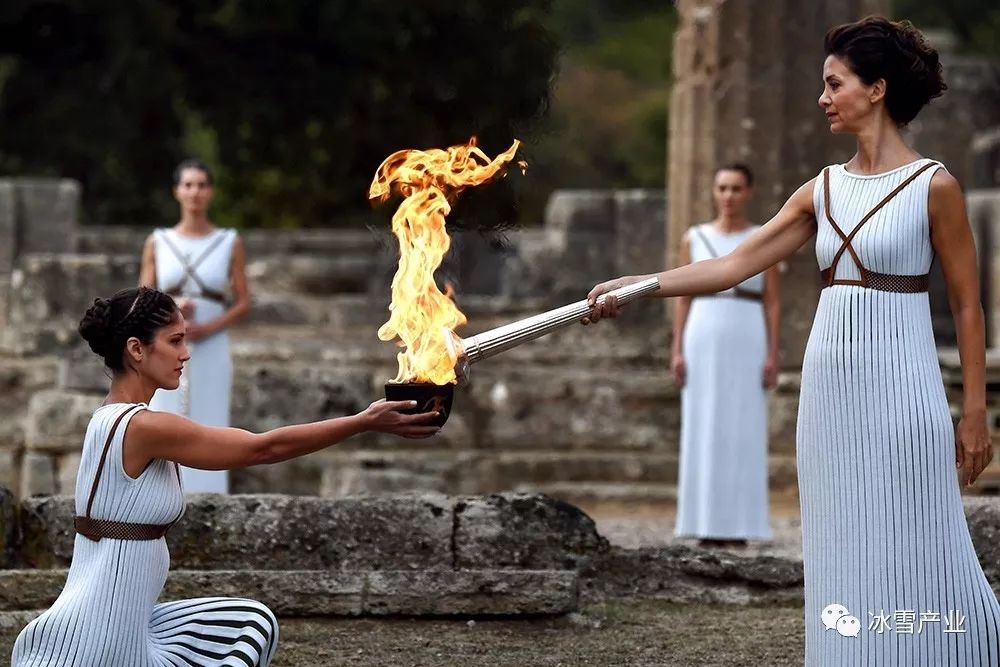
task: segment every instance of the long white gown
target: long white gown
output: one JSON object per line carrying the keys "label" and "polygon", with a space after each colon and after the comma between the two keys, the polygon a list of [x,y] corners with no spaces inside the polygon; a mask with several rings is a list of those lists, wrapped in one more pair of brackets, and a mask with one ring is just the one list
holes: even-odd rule
{"label": "long white gown", "polygon": [[[203,292],[206,288],[212,293],[226,294],[230,283],[232,252],[237,233],[233,229],[218,229],[204,237],[195,238],[181,235],[172,229],[157,229],[154,233],[155,263],[157,289],[179,293],[195,301],[194,323],[203,323],[219,317],[227,307],[216,298],[210,298]],[[180,387],[175,390],[157,390],[149,404],[151,409],[184,415],[203,425],[225,427],[230,425],[230,399],[232,380],[232,364],[228,333],[221,331],[188,345],[191,358],[185,366]],[[228,493],[228,472],[199,470],[181,466],[186,491]],[[185,263],[192,267],[197,279],[193,279],[185,269]]]}
{"label": "long white gown", "polygon": [[[11,667],[181,667],[195,665],[221,665],[245,667],[267,667],[276,652],[279,634],[277,622],[269,607],[251,599],[208,597],[157,603],[167,576],[170,559],[166,539],[133,540],[106,538],[95,541],[77,533],[66,585],[53,605],[24,628],[14,643]],[[124,438],[129,419],[146,408],[145,404],[105,404],[94,412],[85,437],[75,493],[76,516],[91,516],[97,520],[159,525],[174,522],[184,510],[184,498],[173,463],[156,459],[135,479],[124,471],[122,455]],[[93,514],[86,511],[93,492]],[[107,459],[101,456],[107,442]]]}
{"label": "long white gown", "polygon": [[[940,163],[922,159],[882,174],[853,175],[837,164],[827,168],[829,198],[821,174],[813,194],[818,227],[816,251],[819,267],[843,282],[823,288],[804,356],[797,430],[797,461],[802,523],[805,591],[806,665],[904,665],[908,667],[1000,667],[1000,606],[979,564],[965,517],[955,465],[955,433],[943,385],[932,327],[926,279],[934,255],[928,215],[929,184]],[[901,185],[900,191],[865,222],[866,215]]]}
{"label": "long white gown", "polygon": [[[693,298],[683,334],[683,351],[687,372],[682,401],[677,520],[675,530],[676,536],[721,539],[772,539],[769,515],[767,455],[767,400],[762,376],[768,346],[762,302],[735,297],[732,289],[716,295]],[[721,234],[710,224],[702,224],[688,232],[692,263],[729,253],[760,227],[755,226],[730,234]],[[739,288],[761,294],[765,283],[763,273],[742,282]]]}

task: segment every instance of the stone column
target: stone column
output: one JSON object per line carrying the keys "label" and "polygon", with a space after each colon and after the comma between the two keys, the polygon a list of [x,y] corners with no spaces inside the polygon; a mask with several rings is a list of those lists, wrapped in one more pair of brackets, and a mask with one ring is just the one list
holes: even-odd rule
{"label": "stone column", "polygon": [[[849,138],[832,136],[817,101],[822,89],[823,36],[829,27],[875,13],[888,13],[887,0],[826,0],[805,3],[794,0],[771,0],[765,8],[750,0],[677,0],[680,22],[674,45],[674,80],[670,110],[668,184],[667,265],[675,266],[680,240],[688,226],[712,219],[711,179],[716,165],[739,160],[751,166],[757,176],[756,193],[747,212],[752,220],[765,223],[800,185],[817,175],[823,166],[849,158],[855,146]],[[784,368],[799,368],[818,297],[818,271],[811,241],[782,266],[782,343]]]}

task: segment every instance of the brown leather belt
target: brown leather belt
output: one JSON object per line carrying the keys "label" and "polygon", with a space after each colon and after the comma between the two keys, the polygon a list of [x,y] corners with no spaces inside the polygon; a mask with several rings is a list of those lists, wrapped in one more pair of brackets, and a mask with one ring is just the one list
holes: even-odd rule
{"label": "brown leather belt", "polygon": [[900,293],[914,293],[927,292],[929,287],[929,274],[917,275],[907,275],[887,274],[870,271],[866,269],[861,269],[861,280],[837,279],[832,279],[832,269],[828,268],[820,272],[823,288],[835,285],[854,285],[880,291]]}
{"label": "brown leather belt", "polygon": [[142,541],[159,539],[165,536],[173,524],[144,524],[102,520],[78,516],[74,516],[74,525],[76,532],[94,541],[99,541],[104,538],[110,539]]}

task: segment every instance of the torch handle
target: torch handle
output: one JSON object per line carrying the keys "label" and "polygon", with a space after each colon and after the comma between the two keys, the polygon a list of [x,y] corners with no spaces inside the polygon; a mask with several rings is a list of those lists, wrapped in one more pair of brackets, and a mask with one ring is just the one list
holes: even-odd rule
{"label": "torch handle", "polygon": [[[461,340],[461,346],[468,364],[482,360],[576,322],[589,313],[592,308],[585,299],[580,301],[508,324]],[[610,295],[614,295],[619,303],[623,305],[659,290],[658,278],[653,277],[609,292],[599,297],[597,302],[602,302]]]}

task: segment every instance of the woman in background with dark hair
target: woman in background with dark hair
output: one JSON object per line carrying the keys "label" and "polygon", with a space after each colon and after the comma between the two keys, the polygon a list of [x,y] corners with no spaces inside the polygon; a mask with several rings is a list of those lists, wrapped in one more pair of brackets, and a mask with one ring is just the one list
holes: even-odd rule
{"label": "woman in background with dark hair", "polygon": [[[187,340],[190,345],[191,357],[178,390],[159,390],[150,403],[150,409],[184,415],[199,423],[210,426],[228,426],[230,422],[230,400],[233,371],[227,329],[250,311],[250,296],[246,274],[246,259],[242,241],[235,230],[215,227],[208,218],[208,211],[214,195],[213,176],[208,166],[197,160],[185,160],[174,171],[174,195],[180,207],[180,221],[171,228],[157,229],[147,240],[143,252],[139,284],[162,290],[175,298],[188,321]],[[226,470],[199,470],[182,467],[186,491],[228,493],[228,475]]]}
{"label": "woman in background with dark hair", "polygon": [[[682,402],[676,536],[700,538],[699,545],[709,547],[745,546],[747,539],[770,540],[772,536],[768,505],[767,414],[767,390],[776,384],[780,305],[777,267],[773,267],[726,291],[697,297],[678,297],[674,309],[671,372],[675,384],[682,389]],[[760,227],[745,219],[745,208],[752,191],[753,177],[749,167],[740,163],[720,166],[714,174],[712,192],[717,214],[715,220],[689,228],[680,242],[681,265],[727,255]]]}
{"label": "woman in background with dark hair", "polygon": [[[911,24],[872,17],[833,28],[826,34],[820,103],[833,133],[854,135],[858,151],[847,163],[830,165],[792,195],[775,217],[728,255],[657,274],[661,296],[697,295],[725,290],[789,257],[814,235],[823,288],[803,361],[797,432],[797,467],[802,521],[807,665],[896,665],[936,667],[1000,665],[1000,605],[979,563],[964,512],[960,484],[971,485],[993,457],[986,415],[984,320],[980,300],[976,253],[961,187],[939,162],[921,156],[905,143],[900,130],[945,89],[938,55]],[[957,330],[964,389],[961,419],[956,434],[945,395],[931,323],[928,293],[929,269],[936,255],[943,269]],[[628,276],[597,285],[588,296],[594,308],[585,323],[620,311],[614,296],[597,303],[597,296],[648,276]]]}
{"label": "woman in background with dark hair", "polygon": [[172,413],[151,411],[147,405],[156,390],[177,388],[187,359],[186,322],[169,295],[144,287],[120,291],[109,299],[97,299],[80,323],[79,332],[113,373],[111,390],[88,424],[77,481],[74,552],[65,587],[51,608],[29,624],[17,637],[12,658],[13,667],[158,667],[164,665],[239,665],[267,667],[277,648],[278,626],[267,606],[248,599],[209,597],[156,604],[169,570],[169,554],[164,535],[183,513],[184,501],[179,465],[201,470],[222,470],[287,460],[317,451],[365,431],[380,431],[413,438],[429,437],[439,429],[425,424],[436,414],[404,415],[397,411],[414,407],[416,403],[376,401],[359,414],[307,424],[282,427],[258,435],[236,428],[208,427]]}

